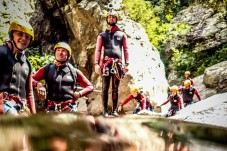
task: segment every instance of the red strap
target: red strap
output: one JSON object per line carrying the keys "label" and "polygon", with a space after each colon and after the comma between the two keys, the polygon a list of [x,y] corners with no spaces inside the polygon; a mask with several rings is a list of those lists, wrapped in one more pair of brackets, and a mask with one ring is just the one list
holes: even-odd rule
{"label": "red strap", "polygon": [[3,114],[4,109],[3,111],[4,107],[2,106],[4,106],[3,101],[4,103],[3,98],[3,94],[4,93],[0,92],[0,114]]}

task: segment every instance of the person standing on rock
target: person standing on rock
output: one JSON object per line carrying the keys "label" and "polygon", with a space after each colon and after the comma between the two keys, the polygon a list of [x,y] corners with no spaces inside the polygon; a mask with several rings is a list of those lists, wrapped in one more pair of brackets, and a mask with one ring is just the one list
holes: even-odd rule
{"label": "person standing on rock", "polygon": [[118,112],[120,112],[125,104],[127,104],[130,100],[135,99],[138,103],[138,104],[135,109],[134,108],[133,114],[137,114],[138,112],[143,111],[146,109],[149,111],[153,111],[153,109],[152,105],[149,100],[144,94],[143,92],[138,89],[140,88],[132,88],[130,91],[131,95],[124,100],[120,105],[118,108]]}
{"label": "person standing on rock", "polygon": [[[106,31],[99,34],[97,38],[96,48],[95,53],[95,60],[94,64],[95,68],[95,72],[98,74],[102,74],[102,88],[103,94],[102,98],[104,110],[104,114],[103,112],[104,117],[108,117],[109,116],[108,105],[108,91],[111,79],[112,79],[112,92],[113,110],[112,115],[114,116],[118,116],[117,109],[120,80],[121,80],[128,70],[129,61],[128,52],[127,37],[125,33],[121,31],[120,30],[116,24],[119,17],[116,11],[112,10],[110,11],[109,11],[106,17],[107,27]],[[103,57],[101,60],[101,53],[103,47],[104,49]]]}
{"label": "person standing on rock", "polygon": [[[85,76],[81,71],[75,68],[68,62],[72,54],[71,47],[67,43],[63,42],[59,42],[54,46],[55,56],[56,61],[45,66],[41,68],[32,76],[33,80],[33,86],[37,88],[37,93],[38,97],[42,99],[46,99],[46,111],[49,112],[77,112],[77,107],[78,103],[76,102],[80,97],[84,96],[93,91],[93,86],[89,80]],[[43,85],[40,81],[44,79],[46,83],[47,95]],[[76,89],[77,84],[84,88],[78,92]]]}
{"label": "person standing on rock", "polygon": [[[190,77],[190,71],[186,71],[184,74],[185,80],[190,80],[191,81],[191,85],[194,86],[194,82]],[[182,86],[184,86],[184,80],[182,83]]]}
{"label": "person standing on rock", "polygon": [[198,89],[196,89],[191,85],[191,81],[190,80],[186,80],[184,83],[184,87],[180,88],[179,90],[181,93],[183,98],[184,106],[186,107],[188,105],[192,104],[194,95],[196,95],[199,101],[201,101],[201,98],[197,90]]}
{"label": "person standing on rock", "polygon": [[0,113],[8,114],[13,115],[36,113],[36,111],[32,86],[32,67],[25,54],[24,50],[31,44],[34,39],[34,31],[31,25],[27,22],[23,20],[19,20],[11,22],[8,32],[10,40],[5,42],[0,47],[0,64],[1,68],[0,73]]}
{"label": "person standing on rock", "polygon": [[175,84],[174,86],[170,87],[171,94],[168,98],[167,101],[166,101],[160,105],[160,107],[168,103],[169,101],[171,105],[169,109],[167,114],[165,114],[165,117],[174,116],[179,110],[183,108],[183,105],[181,96],[176,92],[178,92],[178,88]]}

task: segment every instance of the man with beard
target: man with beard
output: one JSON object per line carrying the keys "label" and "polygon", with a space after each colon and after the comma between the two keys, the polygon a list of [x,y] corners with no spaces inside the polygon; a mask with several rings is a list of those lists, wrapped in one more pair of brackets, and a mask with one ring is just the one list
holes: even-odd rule
{"label": "man with beard", "polygon": [[[97,38],[96,48],[95,53],[95,71],[98,75],[102,73],[102,87],[103,94],[102,99],[104,110],[103,116],[106,117],[110,116],[109,115],[108,106],[108,91],[111,79],[112,79],[112,98],[113,104],[112,115],[117,116],[118,116],[117,109],[119,88],[120,82],[124,75],[128,70],[129,60],[128,54],[127,37],[125,33],[121,31],[120,30],[116,24],[119,18],[119,17],[116,11],[112,10],[107,14],[106,18],[107,26],[106,31],[99,34]],[[102,51],[101,53],[103,47],[103,54],[102,59],[100,59],[101,57]]]}

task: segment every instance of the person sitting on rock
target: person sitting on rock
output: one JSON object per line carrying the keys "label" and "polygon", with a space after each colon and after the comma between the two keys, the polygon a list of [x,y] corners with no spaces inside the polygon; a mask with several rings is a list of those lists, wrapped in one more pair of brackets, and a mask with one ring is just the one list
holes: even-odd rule
{"label": "person sitting on rock", "polygon": [[122,102],[118,108],[118,112],[120,112],[121,111],[123,106],[129,102],[130,100],[135,99],[138,103],[138,104],[135,108],[133,112],[133,114],[137,114],[139,111],[147,109],[147,110],[152,111],[153,111],[153,109],[152,105],[149,100],[144,94],[143,92],[138,89],[140,88],[132,88],[130,91],[131,95]]}
{"label": "person sitting on rock", "polygon": [[171,105],[171,107],[169,109],[167,114],[165,114],[165,117],[174,116],[179,110],[183,108],[182,101],[182,100],[181,96],[177,93],[178,91],[178,86],[174,85],[175,86],[170,87],[171,94],[165,102],[160,105],[161,106],[162,106],[168,103],[169,101]]}
{"label": "person sitting on rock", "polygon": [[[184,74],[185,80],[190,80],[191,81],[191,85],[194,86],[194,82],[190,77],[190,71],[186,71]],[[184,80],[182,83],[182,86],[184,86]]]}
{"label": "person sitting on rock", "polygon": [[184,87],[180,88],[179,90],[181,93],[183,98],[184,106],[186,107],[188,105],[192,104],[194,95],[196,95],[199,101],[201,101],[201,98],[199,94],[198,93],[197,89],[196,89],[191,85],[191,81],[190,80],[186,80],[184,83]]}

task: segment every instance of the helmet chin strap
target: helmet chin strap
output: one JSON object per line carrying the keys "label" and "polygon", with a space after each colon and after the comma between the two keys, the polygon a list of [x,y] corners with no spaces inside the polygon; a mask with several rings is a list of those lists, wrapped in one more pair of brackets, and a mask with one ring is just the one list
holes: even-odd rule
{"label": "helmet chin strap", "polygon": [[19,49],[16,44],[14,40],[15,39],[12,39],[14,46],[13,44],[13,49],[14,47],[15,46],[19,51],[23,51],[23,49]]}
{"label": "helmet chin strap", "polygon": [[67,60],[65,61],[60,61],[55,58],[57,62],[59,62],[60,64],[64,64],[68,61]]}

